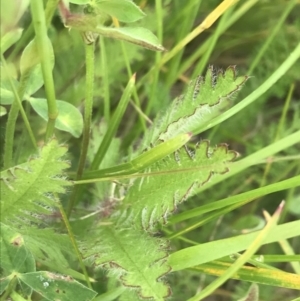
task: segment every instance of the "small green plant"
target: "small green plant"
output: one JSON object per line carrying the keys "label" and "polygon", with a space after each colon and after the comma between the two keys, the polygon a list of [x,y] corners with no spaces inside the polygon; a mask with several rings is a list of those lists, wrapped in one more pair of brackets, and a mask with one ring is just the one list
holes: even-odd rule
{"label": "small green plant", "polygon": [[[223,70],[210,66],[203,73],[203,66],[207,65],[209,54],[222,30],[244,6],[231,7],[237,1],[225,1],[211,12],[198,29],[190,32],[190,21],[186,18],[178,35],[180,42],[163,56],[162,33],[163,7],[161,1],[156,1],[156,13],[158,17],[158,38],[145,27],[125,24],[139,22],[146,15],[139,6],[130,0],[48,0],[45,9],[41,0],[30,0],[32,24],[26,27],[25,34],[8,17],[2,28],[1,49],[1,115],[7,116],[2,160],[1,183],[1,268],[0,300],[83,300],[181,300],[203,300],[231,278],[254,283],[239,294],[239,300],[258,300],[260,291],[258,284],[300,290],[299,264],[299,255],[293,253],[287,239],[300,236],[300,220],[288,220],[278,225],[279,219],[286,215],[284,202],[277,202],[272,217],[264,210],[264,218],[245,213],[231,228],[245,231],[224,233],[210,239],[186,235],[225,216],[233,217],[232,212],[266,195],[299,187],[300,175],[290,176],[270,184],[262,183],[261,187],[232,195],[228,189],[215,202],[207,201],[189,206],[206,189],[218,183],[225,185],[235,175],[241,175],[252,166],[261,163],[269,164],[267,158],[300,142],[299,124],[283,138],[278,134],[272,143],[237,161],[239,154],[224,143],[215,146],[207,139],[203,139],[211,128],[224,130],[222,122],[241,112],[242,108],[252,104],[269,89],[296,63],[300,56],[300,44],[296,45],[291,53],[271,75],[241,101],[236,101],[238,93],[251,82],[248,75],[237,75],[237,67],[230,66]],[[165,84],[168,88],[178,77],[177,72],[184,67],[181,50],[195,34],[211,26],[221,15],[219,25],[196,69],[202,73],[190,80],[182,95],[169,103],[160,103],[165,88],[160,86],[160,69],[169,61]],[[142,48],[157,51],[154,66],[140,78],[131,69],[130,65],[134,60],[141,61]],[[189,292],[183,296],[177,290],[190,274],[212,276],[200,292],[196,292],[197,287],[189,283]],[[71,77],[55,66],[67,64],[70,58],[70,66],[84,54],[85,70],[78,69]],[[279,242],[287,254],[257,255],[261,245]],[[183,10],[179,1],[174,19],[189,14],[195,18],[196,1],[190,1]],[[56,21],[61,26],[61,22],[71,31],[48,29],[57,7],[60,19]],[[294,272],[272,267],[268,262],[292,262]],[[122,54],[128,74],[118,81],[123,75],[119,66],[111,67]],[[79,89],[71,94],[66,87],[70,81],[75,81]],[[20,18],[29,6],[29,1],[24,1],[18,13]],[[14,4],[0,4],[13,15],[16,9]],[[121,95],[120,101],[112,102],[115,82],[118,82],[116,95]],[[285,18],[297,2],[292,0],[284,12]],[[20,60],[12,60],[18,49],[22,50]],[[153,123],[146,115],[156,108]],[[171,279],[175,275],[185,275],[177,282]],[[147,103],[140,101],[143,93],[149,98]],[[103,79],[99,88],[97,77]],[[121,140],[119,133],[128,135]],[[65,47],[67,55],[60,54]],[[58,84],[60,76],[66,79]],[[299,155],[290,158],[299,161]],[[101,61],[101,71],[96,69]],[[19,70],[15,74],[12,65]],[[97,102],[99,94],[103,102]],[[20,112],[23,121],[17,119]]]}

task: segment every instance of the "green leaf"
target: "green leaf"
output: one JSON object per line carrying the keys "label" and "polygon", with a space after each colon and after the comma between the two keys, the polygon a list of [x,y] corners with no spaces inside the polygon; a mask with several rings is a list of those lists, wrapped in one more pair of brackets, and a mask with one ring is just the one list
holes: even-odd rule
{"label": "green leaf", "polygon": [[248,78],[247,76],[236,77],[235,67],[229,67],[223,74],[222,70],[216,73],[211,66],[207,72],[205,78],[201,76],[191,81],[186,92],[173,101],[167,111],[157,117],[152,127],[152,131],[150,131],[143,144],[143,148],[148,146],[152,143],[156,143],[157,139],[162,140],[167,140],[181,133],[191,132],[195,134],[201,133],[201,126],[218,115],[233,103],[232,99],[245,83]]}
{"label": "green leaf", "polygon": [[126,222],[134,223],[138,227],[151,231],[157,222],[161,222],[166,223],[168,215],[176,210],[177,206],[193,194],[193,190],[209,181],[214,174],[222,174],[228,171],[228,162],[232,161],[238,154],[233,151],[229,151],[226,145],[221,145],[214,148],[209,147],[209,141],[203,141],[196,146],[195,154],[185,148],[181,148],[174,156],[170,156],[150,166],[145,172],[145,176],[141,179],[137,179],[131,187],[122,203],[125,208],[129,208],[126,217]]}
{"label": "green leaf", "polygon": [[2,277],[0,283],[0,295],[4,294],[3,293],[7,288],[11,280],[11,277]]}
{"label": "green leaf", "polygon": [[85,15],[73,17],[74,16],[67,18],[65,26],[76,29],[81,32],[90,32],[97,33],[105,37],[114,38],[114,39],[123,40],[143,47],[151,50],[160,51],[165,51],[164,47],[160,43],[157,38],[152,32],[145,28],[139,27],[129,27],[115,28],[98,25],[98,22],[96,18]]}
{"label": "green leaf", "polygon": [[[21,57],[20,66],[21,76],[25,77],[29,76],[25,93],[28,96],[34,94],[38,89],[42,87],[44,81],[42,72],[41,63],[40,65],[41,60],[39,56],[39,52],[36,45],[35,40],[32,40],[26,47],[23,52]],[[47,38],[48,43],[48,47],[50,50],[50,55],[49,59],[53,69],[54,65],[54,54],[52,44],[49,38]]]}
{"label": "green leaf", "polygon": [[[258,283],[261,284],[279,287],[283,287],[288,288],[300,290],[300,285],[299,287],[300,279],[300,275],[284,272],[280,270],[253,267],[249,266],[245,266],[239,269],[239,271],[231,278],[234,279]],[[216,276],[220,276],[224,274],[232,264],[219,261],[213,261],[213,262],[202,264],[193,268],[193,269],[203,273]],[[246,300],[258,300],[256,299],[243,299],[239,301]],[[259,293],[254,291],[252,296]]]}
{"label": "green leaf", "polygon": [[39,271],[41,272],[28,273],[19,275],[20,280],[42,296],[47,300],[59,300],[63,301],[78,300],[83,300],[87,301],[91,300],[95,297],[97,293],[91,290],[75,280],[68,276],[64,276],[59,274],[55,274],[47,271]]}
{"label": "green leaf", "polygon": [[78,4],[78,5],[82,5],[86,4],[90,2],[90,0],[68,0],[69,3]]}
{"label": "green leaf", "polygon": [[[0,247],[1,261],[1,267],[3,275],[6,276],[6,280],[12,280],[18,273],[36,272],[36,264],[33,256],[29,250],[24,243],[24,240],[22,235],[3,223],[0,223],[1,227],[1,243]],[[32,291],[29,287],[25,285],[21,285],[22,293],[26,296],[31,295]],[[2,286],[1,290],[6,288],[6,286]]]}
{"label": "green leaf", "polygon": [[[64,254],[68,254],[69,259],[73,257],[73,249],[71,245],[69,237],[65,234],[57,233],[53,229],[45,228],[45,229],[30,227],[32,228],[25,228],[20,230],[23,236],[26,246],[31,252],[33,254],[37,261],[51,268],[52,270],[64,273],[68,273],[68,275],[73,275],[69,268],[69,264],[64,255]],[[51,214],[40,215],[40,217],[44,219],[43,222],[47,225],[52,218]]]}
{"label": "green leaf", "polygon": [[156,300],[163,300],[170,295],[170,291],[168,287],[160,278],[169,272],[170,268],[166,263],[166,240],[149,236],[141,231],[132,231],[132,229],[115,229],[112,227],[102,227],[86,235],[88,241],[83,244],[81,251],[84,257],[97,266],[101,266],[112,271],[113,276],[118,275],[120,280],[124,286],[132,289],[136,289],[137,293],[142,299],[153,298]]}
{"label": "green leaf", "polygon": [[[4,69],[3,66],[0,66],[1,79],[0,80],[0,94],[1,96],[0,101],[1,105],[11,105],[13,102],[15,97],[10,83],[9,78]],[[19,84],[19,82],[13,78],[13,80],[12,78],[13,83],[16,87],[17,88]]]}
{"label": "green leaf", "polygon": [[[254,232],[247,234],[219,240],[184,249],[171,254],[169,262],[173,271],[181,270],[218,259],[219,258],[231,255],[231,254],[240,252],[248,248],[249,246],[260,232]],[[300,221],[296,221],[280,225],[279,225],[272,229],[264,242],[264,244],[275,242],[300,235]]]}
{"label": "green leaf", "polygon": [[1,252],[1,266],[3,274],[6,276],[16,272],[18,273],[33,272],[35,271],[35,261],[32,255],[26,247],[25,248],[24,241],[22,235],[16,232],[8,226],[1,223],[1,246],[0,244]]}
{"label": "green leaf", "polygon": [[160,43],[156,36],[152,32],[145,28],[139,27],[129,27],[115,28],[111,28],[102,26],[98,26],[92,31],[100,34],[106,37],[122,40],[141,46],[150,50],[159,51],[164,51],[165,49]]}
{"label": "green leaf", "polygon": [[53,207],[57,207],[53,194],[66,192],[64,187],[72,185],[69,181],[65,180],[62,174],[64,169],[69,167],[69,164],[61,158],[66,152],[66,148],[58,145],[57,140],[53,140],[42,148],[38,157],[22,164],[1,172],[1,221],[14,227],[19,224],[27,224],[31,221],[40,223],[45,219],[44,214],[51,215]]}
{"label": "green leaf", "polygon": [[[83,128],[83,119],[82,115],[78,109],[72,105],[64,101],[57,100],[57,106],[59,114],[56,120],[55,127],[60,130],[68,132],[77,138],[81,135]],[[29,98],[28,100],[35,111],[38,114],[46,121],[48,121],[48,109],[47,100],[43,98]]]}
{"label": "green leaf", "polygon": [[119,21],[128,23],[130,22],[134,22],[144,17],[145,15],[141,9],[133,2],[129,0],[96,0],[96,5],[100,12],[103,12],[111,16],[116,17]]}
{"label": "green leaf", "polygon": [[1,117],[7,114],[7,111],[5,107],[1,106],[0,107],[0,117]]}
{"label": "green leaf", "polygon": [[14,44],[19,40],[22,34],[23,30],[22,28],[17,28],[8,32],[2,37],[1,38],[1,52],[2,54]]}

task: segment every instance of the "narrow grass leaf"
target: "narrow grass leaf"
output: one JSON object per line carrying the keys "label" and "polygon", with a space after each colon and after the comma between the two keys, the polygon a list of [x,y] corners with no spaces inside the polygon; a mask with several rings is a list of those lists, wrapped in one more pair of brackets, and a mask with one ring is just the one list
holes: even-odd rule
{"label": "narrow grass leaf", "polygon": [[[219,240],[183,249],[170,255],[169,263],[174,271],[191,267],[217,259],[235,253],[240,252],[248,248],[258,234],[260,232],[256,232]],[[271,230],[268,236],[262,244],[266,244],[298,236],[300,235],[300,221],[295,221],[276,226],[273,230]]]}
{"label": "narrow grass leaf", "polygon": [[188,300],[190,301],[196,301],[204,299],[206,296],[210,295],[213,291],[219,287],[227,280],[231,277],[242,267],[259,248],[265,239],[272,229],[274,229],[278,221],[284,205],[284,202],[282,202],[276,210],[272,217],[269,217],[268,213],[264,212],[266,216],[267,223],[263,230],[260,231],[245,252],[218,278],[211,283],[200,292],[193,297]]}
{"label": "narrow grass leaf", "polygon": [[[116,177],[124,175],[128,175],[136,173],[143,170],[152,164],[175,152],[178,149],[187,143],[191,137],[191,133],[186,133],[188,134],[183,134],[176,137],[160,144],[149,150],[145,152],[131,161],[110,168],[104,169],[97,171],[86,172],[83,177],[85,179],[95,179],[94,182],[101,181],[101,179],[97,179],[98,176],[102,178],[106,177]],[[76,181],[76,184],[88,183],[88,181],[84,180],[82,181]]]}
{"label": "narrow grass leaf", "polygon": [[[289,273],[274,269],[259,268],[255,267],[248,266],[244,266],[235,273],[231,278],[233,279],[252,282],[260,284],[293,289],[300,290],[300,275]],[[231,266],[231,264],[218,261],[214,261],[209,263],[200,265],[192,268],[193,270],[210,275],[216,276],[220,276],[224,274]]]}
{"label": "narrow grass leaf", "polygon": [[135,74],[134,74],[129,81],[123,93],[120,101],[116,109],[114,114],[107,127],[107,131],[102,141],[93,161],[91,165],[91,169],[97,169],[101,163],[105,155],[107,150],[117,131],[119,125],[127,107],[130,100],[131,95],[133,91],[135,82]]}

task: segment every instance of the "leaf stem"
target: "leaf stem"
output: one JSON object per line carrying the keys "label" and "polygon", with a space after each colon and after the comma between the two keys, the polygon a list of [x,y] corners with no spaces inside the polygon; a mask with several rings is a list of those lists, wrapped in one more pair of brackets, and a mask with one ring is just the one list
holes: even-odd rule
{"label": "leaf stem", "polygon": [[104,94],[103,99],[104,97],[104,114],[105,120],[108,124],[109,123],[110,119],[110,100],[109,81],[109,72],[107,64],[107,59],[106,48],[104,38],[100,35],[99,41],[100,45],[101,65],[103,77],[103,82]]}
{"label": "leaf stem", "polygon": [[51,60],[49,59],[51,55],[50,53],[48,36],[47,35],[47,31],[45,15],[43,6],[43,2],[39,0],[31,0],[31,9],[34,28],[35,30],[37,47],[40,56],[46,94],[48,107],[48,120],[46,133],[45,140],[48,141],[52,136],[54,132],[55,124],[56,119],[58,115],[58,108],[57,110],[55,91],[54,82],[52,72]]}
{"label": "leaf stem", "polygon": [[[89,143],[92,114],[93,103],[94,89],[94,60],[95,60],[94,56],[95,44],[93,43],[91,44],[85,44],[86,66],[86,93],[84,115],[84,126],[80,157],[77,171],[76,180],[80,180],[82,176],[86,160],[88,147]],[[73,191],[69,200],[67,208],[67,216],[69,217],[74,206],[78,195],[80,195],[80,189],[77,185],[73,190]]]}

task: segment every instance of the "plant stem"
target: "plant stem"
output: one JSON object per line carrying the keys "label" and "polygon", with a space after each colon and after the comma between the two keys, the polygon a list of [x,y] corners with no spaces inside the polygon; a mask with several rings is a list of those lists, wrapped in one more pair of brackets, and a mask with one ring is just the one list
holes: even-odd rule
{"label": "plant stem", "polygon": [[8,117],[6,128],[5,138],[4,157],[4,168],[9,168],[14,164],[12,159],[13,155],[13,144],[15,128],[16,118],[17,120],[19,110],[20,110],[25,126],[28,132],[33,145],[36,150],[37,148],[37,144],[34,135],[27,117],[22,105],[22,101],[25,91],[27,81],[29,77],[29,73],[25,73],[21,78],[20,85],[17,92],[17,90],[13,82],[8,69],[6,61],[2,53],[1,56],[1,61],[3,65],[6,74],[7,74],[12,90],[14,94],[15,98],[14,102],[12,104]]}
{"label": "plant stem", "polygon": [[[88,147],[89,143],[92,113],[93,104],[94,86],[94,54],[95,44],[93,43],[91,44],[85,44],[86,64],[86,94],[84,116],[84,126],[82,142],[81,150],[78,167],[77,171],[76,180],[80,180],[82,176],[86,160]],[[80,192],[82,188],[78,186],[76,186],[73,191],[69,200],[66,213],[68,218],[69,217],[74,206],[78,195],[82,195]]]}
{"label": "plant stem", "polygon": [[103,77],[104,97],[104,115],[106,123],[109,123],[110,119],[110,100],[109,81],[109,72],[107,66],[107,57],[105,43],[104,38],[100,36],[100,49],[101,61],[101,65]]}
{"label": "plant stem", "polygon": [[57,198],[56,197],[58,205],[61,214],[69,235],[69,237],[76,253],[77,257],[79,261],[80,266],[85,276],[85,279],[87,283],[89,288],[92,289],[92,288],[87,271],[82,259],[82,256],[79,251],[78,246],[71,228],[71,226],[64,210],[62,205],[61,204],[59,199]]}
{"label": "plant stem", "polygon": [[48,120],[46,133],[45,140],[48,141],[52,136],[54,132],[55,124],[56,119],[58,115],[58,112],[56,104],[56,100],[54,83],[53,79],[51,62],[50,58],[51,54],[49,46],[49,40],[47,35],[47,31],[45,15],[43,6],[43,2],[39,0],[31,0],[31,9],[34,28],[35,30],[37,47],[40,56],[46,94],[48,107]]}

